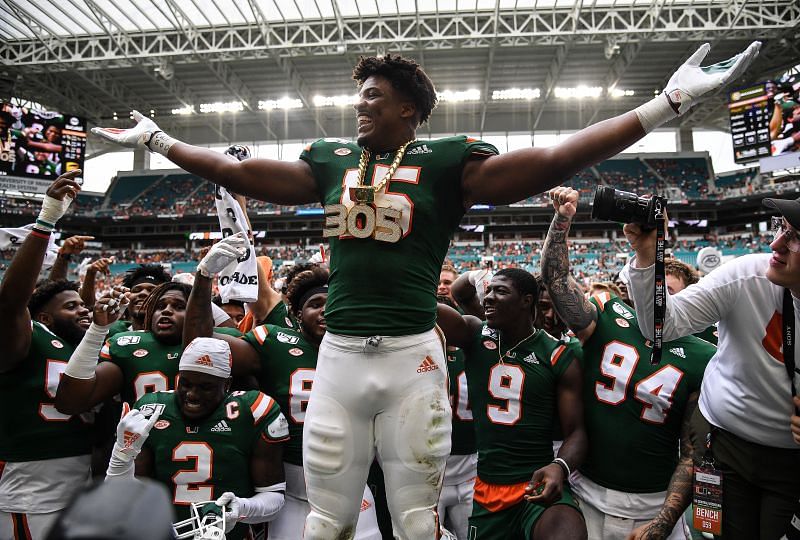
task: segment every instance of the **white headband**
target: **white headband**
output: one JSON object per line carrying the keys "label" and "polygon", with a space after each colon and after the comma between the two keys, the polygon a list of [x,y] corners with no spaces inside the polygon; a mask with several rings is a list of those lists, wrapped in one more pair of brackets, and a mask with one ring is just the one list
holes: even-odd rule
{"label": "white headband", "polygon": [[232,358],[229,344],[225,341],[219,339],[204,337],[197,337],[184,350],[179,363],[179,370],[199,372],[226,379],[231,376]]}

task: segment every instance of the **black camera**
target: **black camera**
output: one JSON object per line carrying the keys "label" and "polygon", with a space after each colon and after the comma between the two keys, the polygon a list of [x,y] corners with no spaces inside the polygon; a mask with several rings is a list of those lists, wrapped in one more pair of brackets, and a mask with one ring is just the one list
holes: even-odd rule
{"label": "black camera", "polygon": [[654,230],[659,222],[663,222],[666,205],[666,199],[660,196],[640,197],[634,193],[618,190],[608,186],[598,186],[595,191],[592,212],[592,219],[628,223],[636,223],[646,230]]}

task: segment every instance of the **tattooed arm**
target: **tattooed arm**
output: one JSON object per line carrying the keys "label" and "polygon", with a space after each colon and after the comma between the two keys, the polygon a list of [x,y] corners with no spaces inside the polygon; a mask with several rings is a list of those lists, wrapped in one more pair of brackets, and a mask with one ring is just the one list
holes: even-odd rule
{"label": "tattooed arm", "polygon": [[674,471],[669,484],[666,497],[658,514],[651,521],[631,532],[626,540],[663,540],[668,538],[683,513],[690,504],[692,495],[692,485],[693,463],[692,458],[694,451],[690,430],[690,421],[698,402],[700,392],[694,392],[688,398],[682,423],[680,447],[680,459]]}
{"label": "tattooed arm", "polygon": [[567,239],[572,218],[576,213],[579,194],[575,189],[560,187],[549,192],[556,212],[545,241],[542,253],[542,277],[558,315],[575,334],[582,343],[591,337],[596,325],[597,315],[596,307],[585,297],[583,292],[570,273]]}

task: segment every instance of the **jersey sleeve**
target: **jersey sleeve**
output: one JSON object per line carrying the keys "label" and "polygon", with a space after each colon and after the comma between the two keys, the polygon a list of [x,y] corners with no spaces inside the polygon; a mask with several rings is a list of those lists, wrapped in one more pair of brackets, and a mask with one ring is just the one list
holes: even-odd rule
{"label": "jersey sleeve", "polygon": [[462,157],[462,161],[472,158],[485,158],[500,154],[496,147],[479,139],[466,136],[465,140],[466,146]]}
{"label": "jersey sleeve", "polygon": [[256,433],[260,435],[266,442],[271,443],[283,442],[289,439],[288,422],[280,409],[280,407],[272,398],[261,392],[255,391],[249,391],[245,396],[249,402]]}
{"label": "jersey sleeve", "polygon": [[555,375],[558,379],[564,374],[571,364],[575,356],[574,348],[570,347],[568,343],[551,337],[555,345],[551,349],[549,361]]}

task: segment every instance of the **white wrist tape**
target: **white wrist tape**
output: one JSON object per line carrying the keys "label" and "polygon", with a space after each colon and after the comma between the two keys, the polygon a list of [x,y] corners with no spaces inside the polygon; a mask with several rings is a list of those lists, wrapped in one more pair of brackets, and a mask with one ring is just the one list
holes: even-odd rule
{"label": "white wrist tape", "polygon": [[147,143],[148,148],[152,151],[160,154],[166,157],[171,147],[178,141],[162,131],[155,132]]}
{"label": "white wrist tape", "polygon": [[65,195],[64,200],[59,200],[47,195],[43,199],[41,210],[36,222],[36,225],[51,232],[57,222],[66,212],[73,198]]}
{"label": "white wrist tape", "polygon": [[135,463],[133,459],[127,460],[120,459],[120,452],[118,452],[119,443],[115,443],[106,473],[105,481],[120,479],[134,479]]}
{"label": "white wrist tape", "polygon": [[240,521],[245,523],[252,524],[270,521],[275,518],[284,505],[285,499],[284,493],[286,488],[285,482],[267,487],[259,487],[255,488],[256,494],[252,497],[239,499],[242,518]]}
{"label": "white wrist tape", "polygon": [[660,126],[678,116],[670,104],[665,93],[662,93],[634,110],[645,132],[649,133]]}
{"label": "white wrist tape", "polygon": [[76,379],[91,379],[95,377],[95,370],[98,360],[98,356],[108,332],[110,325],[104,326],[98,325],[93,322],[72,354],[67,364],[64,374]]}

